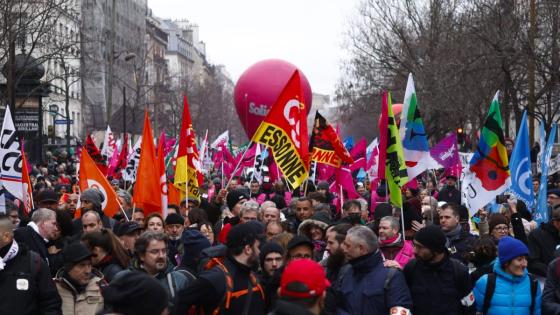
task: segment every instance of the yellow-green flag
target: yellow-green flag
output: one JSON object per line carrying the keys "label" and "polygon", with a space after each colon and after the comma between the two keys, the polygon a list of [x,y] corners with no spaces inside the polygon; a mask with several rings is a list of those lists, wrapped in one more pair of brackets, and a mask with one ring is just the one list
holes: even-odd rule
{"label": "yellow-green flag", "polygon": [[383,92],[382,113],[387,114],[387,131],[386,162],[385,174],[390,194],[390,202],[395,206],[402,208],[402,200],[401,187],[408,182],[407,170],[404,157],[402,143],[399,134],[399,130],[393,114],[391,96],[389,92]]}

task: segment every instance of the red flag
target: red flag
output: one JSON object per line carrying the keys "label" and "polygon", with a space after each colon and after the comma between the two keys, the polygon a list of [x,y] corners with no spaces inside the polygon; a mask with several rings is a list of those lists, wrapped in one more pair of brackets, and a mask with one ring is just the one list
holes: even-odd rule
{"label": "red flag", "polygon": [[293,189],[297,188],[308,178],[310,157],[309,152],[307,125],[307,114],[304,103],[299,71],[296,69],[280,95],[272,107],[268,114],[252,137],[252,141],[262,144],[270,148],[278,167],[282,173],[288,185]]}
{"label": "red flag", "polygon": [[343,162],[349,164],[353,163],[353,159],[347,151],[335,130],[321,114],[317,110],[314,122],[313,129],[309,143],[311,154],[311,159],[316,162],[330,165],[336,167],[340,167]]}
{"label": "red flag", "polygon": [[90,188],[98,189],[104,196],[104,201],[102,204],[102,209],[107,216],[112,217],[120,210],[120,207],[117,200],[117,196],[115,192],[104,174],[99,170],[94,161],[88,154],[87,150],[82,150],[79,173],[79,186],[81,191]]}
{"label": "red flag", "polygon": [[23,144],[22,147],[22,185],[23,195],[22,201],[24,208],[24,213],[29,214],[34,207],[33,203],[32,192],[32,185],[29,177],[29,173],[27,164],[26,155],[23,149]]}
{"label": "red flag", "polygon": [[144,126],[141,147],[141,153],[137,172],[133,198],[135,204],[143,209],[146,215],[152,212],[157,212],[161,213],[161,191],[159,181],[160,173],[156,158],[152,131],[149,119],[148,113],[145,111]]}
{"label": "red flag", "polygon": [[126,133],[124,136],[122,148],[118,158],[118,161],[113,172],[113,177],[117,179],[121,179],[122,177],[122,170],[126,168],[127,164],[128,148],[128,136]]}
{"label": "red flag", "polygon": [[95,163],[101,172],[105,175],[107,175],[108,168],[107,167],[105,158],[102,155],[99,149],[96,145],[90,134],[86,138],[86,143],[85,148],[88,153]]}
{"label": "red flag", "polygon": [[387,93],[385,90],[383,93],[381,112],[381,116],[379,122],[379,132],[380,130],[379,139],[379,151],[378,170],[377,174],[380,179],[385,179],[386,155],[388,128],[388,98]]}

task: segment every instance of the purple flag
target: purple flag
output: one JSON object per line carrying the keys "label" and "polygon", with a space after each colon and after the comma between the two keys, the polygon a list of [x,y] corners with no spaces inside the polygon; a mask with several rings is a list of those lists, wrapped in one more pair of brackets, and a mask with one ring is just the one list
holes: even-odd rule
{"label": "purple flag", "polygon": [[447,169],[448,168],[455,168],[460,164],[460,160],[458,152],[457,141],[456,133],[453,132],[431,148],[430,152],[431,156],[442,166]]}

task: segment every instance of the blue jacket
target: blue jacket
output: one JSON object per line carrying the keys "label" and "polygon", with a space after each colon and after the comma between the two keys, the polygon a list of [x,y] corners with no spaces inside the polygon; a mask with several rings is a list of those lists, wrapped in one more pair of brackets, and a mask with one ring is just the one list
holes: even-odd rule
{"label": "blue jacket", "polygon": [[370,315],[383,314],[388,314],[391,307],[399,306],[411,309],[412,303],[412,299],[403,274],[400,270],[397,270],[390,281],[387,290],[384,290],[385,282],[389,269],[383,266],[383,260],[380,251],[360,257],[349,262],[351,267],[339,279],[336,285],[336,314]]}
{"label": "blue jacket", "polygon": [[[497,260],[494,265],[493,271],[496,275],[496,284],[494,292],[487,315],[500,315],[504,314],[523,315],[527,315],[531,314],[530,305],[531,307],[531,281],[526,269],[523,276],[514,276],[504,271]],[[475,301],[478,312],[482,312],[487,284],[488,275],[484,275],[477,281],[474,289]],[[535,311],[533,315],[541,315],[541,289],[537,285],[537,294],[535,300]]]}

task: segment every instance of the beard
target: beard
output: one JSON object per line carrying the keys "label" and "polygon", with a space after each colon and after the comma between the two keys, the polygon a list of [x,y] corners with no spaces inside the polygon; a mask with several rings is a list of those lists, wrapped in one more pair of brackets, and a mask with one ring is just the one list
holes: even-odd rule
{"label": "beard", "polygon": [[326,265],[329,270],[336,270],[343,266],[345,262],[346,258],[342,250],[338,250],[330,254],[327,259]]}

